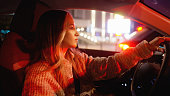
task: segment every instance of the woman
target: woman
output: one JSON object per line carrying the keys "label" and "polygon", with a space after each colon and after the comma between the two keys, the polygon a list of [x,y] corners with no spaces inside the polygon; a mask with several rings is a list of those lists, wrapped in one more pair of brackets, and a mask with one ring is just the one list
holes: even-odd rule
{"label": "woman", "polygon": [[[40,18],[37,26],[35,38],[36,38],[35,47],[32,63],[26,69],[26,75],[23,89],[22,94],[24,96],[64,96],[71,96],[75,94],[76,91],[81,96],[94,94],[92,89],[93,87],[92,81],[111,79],[110,78],[118,77],[124,72],[136,65],[139,60],[145,59],[151,57],[153,52],[158,48],[157,46],[166,39],[162,37],[156,38],[150,42],[150,45],[147,41],[143,41],[134,48],[130,48],[123,52],[115,54],[114,56],[110,56],[107,58],[100,57],[94,58],[90,56],[75,49],[77,45],[79,33],[76,31],[73,19],[71,15],[68,12],[60,10],[51,10],[44,13]],[[79,80],[80,88],[76,88],[75,83],[75,79],[76,81],[78,77]],[[158,49],[161,51],[163,49]]]}

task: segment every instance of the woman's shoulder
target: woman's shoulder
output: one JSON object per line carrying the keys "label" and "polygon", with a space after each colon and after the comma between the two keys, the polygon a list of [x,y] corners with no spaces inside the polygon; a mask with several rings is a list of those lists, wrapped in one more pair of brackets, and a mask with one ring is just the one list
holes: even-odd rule
{"label": "woman's shoulder", "polygon": [[28,66],[26,70],[27,70],[26,73],[27,71],[26,75],[25,80],[26,83],[30,83],[34,85],[34,84],[38,84],[43,85],[45,83],[47,82],[45,81],[51,82],[49,81],[54,80],[55,76],[56,75],[51,72],[53,71],[48,70],[50,66],[47,62],[41,61],[39,61],[35,63],[29,66]]}
{"label": "woman's shoulder", "polygon": [[35,63],[30,65],[26,68],[26,72],[29,73],[33,73],[37,74],[42,72],[46,70],[47,70],[47,67],[48,69],[50,65],[48,65],[50,64],[44,61],[37,61],[39,62],[35,62]]}

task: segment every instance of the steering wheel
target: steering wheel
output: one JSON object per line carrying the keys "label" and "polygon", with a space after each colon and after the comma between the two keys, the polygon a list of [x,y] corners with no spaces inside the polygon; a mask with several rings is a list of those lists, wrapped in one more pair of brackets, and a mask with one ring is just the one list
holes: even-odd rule
{"label": "steering wheel", "polygon": [[[161,63],[162,63],[161,65],[157,64],[152,64],[154,63],[147,62],[144,64],[143,62],[139,62],[136,67],[131,83],[131,92],[132,96],[163,96],[163,94],[166,94],[167,96],[168,89],[167,87],[170,86],[168,79],[169,81],[170,79],[170,58],[169,60],[170,52],[170,42],[164,42],[165,53],[163,54],[163,58]],[[165,89],[166,86],[167,89]],[[144,72],[145,70],[145,74]],[[166,83],[167,82],[169,83]]]}

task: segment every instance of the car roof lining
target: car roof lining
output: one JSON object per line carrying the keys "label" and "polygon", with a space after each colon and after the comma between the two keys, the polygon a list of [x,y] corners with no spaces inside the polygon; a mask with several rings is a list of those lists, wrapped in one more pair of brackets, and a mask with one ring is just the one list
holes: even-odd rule
{"label": "car roof lining", "polygon": [[[102,10],[111,12],[113,8],[114,8],[127,5],[135,4],[138,0],[39,0],[42,2],[45,4],[46,4],[50,7],[56,9],[73,9],[71,8],[77,9],[75,8],[82,9],[87,9]],[[5,13],[16,12],[14,11],[18,8],[17,7],[21,1],[22,0],[1,0],[0,3],[0,15],[1,13]]]}

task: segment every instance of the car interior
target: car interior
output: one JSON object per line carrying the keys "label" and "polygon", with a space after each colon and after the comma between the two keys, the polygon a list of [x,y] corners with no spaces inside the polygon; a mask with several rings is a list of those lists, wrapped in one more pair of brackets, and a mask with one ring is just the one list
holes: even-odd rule
{"label": "car interior", "polygon": [[[168,6],[168,2],[170,5],[170,1],[166,0],[165,1],[157,0],[109,0],[60,0],[62,1],[54,0],[2,0],[0,3],[0,17],[11,17],[5,20],[8,21],[8,28],[0,27],[2,29],[8,29],[10,30],[9,34],[5,33],[4,37],[1,36],[3,39],[0,46],[0,77],[1,75],[0,84],[0,96],[20,96],[22,91],[25,73],[24,68],[30,63],[29,61],[31,58],[28,51],[24,41],[32,39],[32,32],[34,32],[39,16],[44,12],[50,9],[64,9],[71,10],[76,9],[105,11],[111,13],[118,13],[128,17],[128,18],[145,26],[147,29],[140,33],[138,33],[128,40],[123,41],[123,43],[134,43],[134,45],[129,47],[134,47],[143,40],[149,41],[158,36],[170,37],[170,19],[169,21],[170,14],[170,9]],[[165,53],[155,51],[153,57],[139,61],[137,65],[123,74],[118,78],[113,78],[108,80],[94,81],[96,91],[103,95],[107,95],[111,94],[114,96],[164,96],[169,94],[170,78],[170,61],[169,57],[170,51],[170,42],[165,42],[160,45],[160,47],[165,49]],[[103,50],[101,49],[99,50],[82,47],[78,44],[81,51],[86,53],[90,56],[97,57],[106,57],[120,52],[117,51]],[[158,4],[162,4],[159,10],[158,8]],[[163,8],[162,5],[167,5]],[[1,25],[4,22],[0,22]]]}

